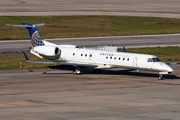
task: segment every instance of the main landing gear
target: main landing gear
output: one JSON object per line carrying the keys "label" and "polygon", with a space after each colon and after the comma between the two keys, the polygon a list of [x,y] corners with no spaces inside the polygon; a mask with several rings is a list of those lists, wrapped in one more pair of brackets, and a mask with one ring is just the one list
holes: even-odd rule
{"label": "main landing gear", "polygon": [[[84,67],[79,67],[77,65],[73,72],[74,75],[79,75],[80,74],[82,69],[84,69]],[[92,73],[95,74],[100,74],[98,73],[102,70],[100,69],[93,69]]]}
{"label": "main landing gear", "polygon": [[73,72],[74,75],[79,75],[80,73],[81,67],[76,67],[74,71]]}

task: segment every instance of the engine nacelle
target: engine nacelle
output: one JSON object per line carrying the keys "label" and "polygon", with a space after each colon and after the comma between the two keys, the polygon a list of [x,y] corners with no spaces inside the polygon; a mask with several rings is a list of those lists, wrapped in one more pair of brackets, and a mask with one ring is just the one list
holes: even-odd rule
{"label": "engine nacelle", "polygon": [[44,58],[52,60],[58,59],[60,56],[61,52],[59,48],[58,47],[50,46],[38,46],[34,47],[33,51],[37,53]]}

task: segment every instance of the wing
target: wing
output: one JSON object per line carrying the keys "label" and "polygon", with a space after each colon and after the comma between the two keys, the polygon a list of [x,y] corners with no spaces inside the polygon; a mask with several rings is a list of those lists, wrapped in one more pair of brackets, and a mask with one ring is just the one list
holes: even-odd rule
{"label": "wing", "polygon": [[38,63],[50,65],[66,65],[79,66],[83,66],[92,67],[96,67],[99,65],[94,64],[90,64],[78,63],[74,63],[76,62],[72,63],[58,62],[48,62],[34,61],[30,61],[26,54],[24,54],[26,53],[22,51],[22,52],[24,55],[24,56],[28,62],[34,63]]}

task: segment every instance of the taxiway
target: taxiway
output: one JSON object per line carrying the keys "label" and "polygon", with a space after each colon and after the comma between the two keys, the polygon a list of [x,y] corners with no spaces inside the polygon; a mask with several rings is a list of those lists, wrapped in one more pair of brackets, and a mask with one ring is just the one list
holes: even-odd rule
{"label": "taxiway", "polygon": [[158,17],[179,18],[180,18],[180,11],[179,2],[176,0],[170,0],[172,1],[164,0],[157,0],[159,1],[153,0],[150,1],[146,0],[140,0],[136,1],[130,0],[126,1],[122,0],[113,0],[109,1],[105,0],[98,1],[94,0],[85,0],[81,1],[77,0],[70,0],[66,1],[60,0],[50,0],[52,1],[47,0],[43,0],[43,2],[40,0],[1,0],[0,3],[0,16],[48,16],[53,15],[57,16],[62,15],[110,15],[131,16],[137,16]]}
{"label": "taxiway", "polygon": [[[179,94],[180,88],[180,64],[170,65],[175,70],[172,74],[164,76],[166,80],[157,80],[158,74],[140,71],[139,73],[132,71],[119,69],[109,70],[103,70],[100,74],[94,75],[88,71],[84,71],[83,75],[76,76],[72,75],[72,67],[60,67],[60,69],[38,69],[33,72],[29,72],[26,70],[0,71],[0,120],[12,120],[17,119],[30,120],[34,119],[43,120],[61,119],[62,120],[117,120],[121,119],[128,120],[137,120],[141,119],[146,120],[179,120],[180,116],[180,98]],[[140,0],[136,1],[130,0],[126,1],[122,0],[113,0],[109,1],[105,0],[98,1],[92,0],[82,0],[84,1],[74,0],[65,1],[57,0],[43,0],[43,2],[39,0],[0,0],[0,16],[36,16],[59,15],[112,15],[135,16],[165,17],[174,18],[180,18],[180,12],[179,1],[175,0],[150,0]],[[141,47],[164,46],[178,46],[180,42],[180,34],[174,35],[165,35],[143,36],[104,37],[98,38],[77,38],[59,39],[47,40],[57,44],[75,44],[81,47],[94,48],[101,44],[111,44],[120,47],[124,46],[129,47]],[[0,53],[4,53],[19,52],[21,49],[27,51],[31,44],[30,40],[12,41],[4,41],[0,42]]]}
{"label": "taxiway", "polygon": [[17,119],[30,120],[34,119],[45,120],[56,119],[67,120],[115,120],[119,119],[134,120],[144,119],[149,120],[160,120],[165,119],[178,120],[180,116],[180,104],[179,102],[180,98],[179,93],[180,87],[180,65],[170,65],[175,71],[170,75],[165,75],[166,80],[157,80],[158,74],[141,71],[140,72],[118,69],[108,70],[104,70],[99,74],[95,75],[88,71],[84,71],[84,73],[80,75],[72,75],[72,67],[63,66],[59,70],[55,69],[38,69],[28,73],[28,70],[6,71],[0,71],[0,120],[12,120]]}
{"label": "taxiway", "polygon": [[[80,47],[90,48],[97,49],[98,45],[112,45],[121,48],[124,46],[127,48],[149,47],[154,47],[161,46],[159,47],[172,46],[180,46],[180,34],[166,34],[162,35],[147,35],[129,36],[121,36],[103,37],[92,37],[74,38],[62,38],[52,39],[48,39],[46,40],[56,44],[69,44],[76,45]],[[32,45],[30,40],[11,40],[9,41],[0,41],[0,54],[11,53],[16,53],[21,52],[21,50],[29,52],[29,47],[33,46]]]}

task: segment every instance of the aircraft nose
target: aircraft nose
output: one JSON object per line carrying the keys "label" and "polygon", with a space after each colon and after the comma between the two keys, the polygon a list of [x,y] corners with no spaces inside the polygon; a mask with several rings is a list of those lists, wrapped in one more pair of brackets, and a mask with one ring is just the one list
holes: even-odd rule
{"label": "aircraft nose", "polygon": [[169,73],[173,72],[173,70],[170,66],[163,62],[162,66],[163,64],[164,67],[163,68]]}
{"label": "aircraft nose", "polygon": [[169,66],[167,64],[167,69],[168,73],[174,72],[173,71],[173,69]]}

